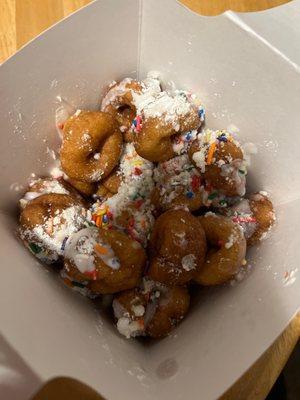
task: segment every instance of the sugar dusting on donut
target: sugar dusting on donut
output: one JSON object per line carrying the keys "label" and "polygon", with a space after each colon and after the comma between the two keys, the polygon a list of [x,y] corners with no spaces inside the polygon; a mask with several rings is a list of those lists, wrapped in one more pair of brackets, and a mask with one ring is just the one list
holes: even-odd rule
{"label": "sugar dusting on donut", "polygon": [[191,198],[201,189],[201,184],[200,175],[195,167],[190,162],[187,154],[183,154],[172,159],[158,164],[158,165],[154,170],[154,180],[156,187],[159,191],[161,199],[159,200],[164,204],[170,204],[178,195],[183,193],[187,198]]}
{"label": "sugar dusting on donut", "polygon": [[149,162],[138,155],[135,150],[133,144],[127,143],[124,147],[120,162],[119,174],[122,176],[122,182],[119,188],[118,193],[103,201],[100,200],[93,205],[92,210],[95,217],[95,222],[97,222],[97,215],[102,218],[99,226],[105,227],[110,224],[118,228],[117,220],[123,211],[131,207],[132,219],[131,225],[128,229],[128,233],[134,238],[145,244],[150,230],[153,223],[152,208],[149,198],[154,186],[153,177],[153,163]]}
{"label": "sugar dusting on donut", "polygon": [[166,91],[161,91],[159,79],[156,77],[149,77],[142,82],[142,89],[141,93],[136,92],[132,92],[133,102],[136,108],[137,115],[142,115],[144,119],[153,118],[158,118],[164,121],[165,124],[172,124],[174,129],[177,131],[179,130],[179,122],[178,118],[186,116],[191,113],[191,110],[196,108],[196,102],[188,98],[188,93],[182,90]]}
{"label": "sugar dusting on donut", "polygon": [[32,229],[21,230],[20,234],[21,238],[28,244],[28,248],[34,253],[37,258],[47,262],[52,262],[56,260],[61,256],[64,255],[64,251],[65,241],[74,233],[83,227],[91,217],[89,211],[84,209],[82,206],[75,205],[56,213],[54,217],[45,218],[45,219],[42,225],[37,225]]}

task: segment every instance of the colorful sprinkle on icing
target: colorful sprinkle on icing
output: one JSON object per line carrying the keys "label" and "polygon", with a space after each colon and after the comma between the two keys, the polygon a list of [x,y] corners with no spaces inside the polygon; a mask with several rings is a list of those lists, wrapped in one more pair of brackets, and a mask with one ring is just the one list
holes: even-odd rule
{"label": "colorful sprinkle on icing", "polygon": [[212,163],[213,158],[216,148],[217,145],[216,142],[214,142],[210,145],[207,156],[206,164],[209,165]]}

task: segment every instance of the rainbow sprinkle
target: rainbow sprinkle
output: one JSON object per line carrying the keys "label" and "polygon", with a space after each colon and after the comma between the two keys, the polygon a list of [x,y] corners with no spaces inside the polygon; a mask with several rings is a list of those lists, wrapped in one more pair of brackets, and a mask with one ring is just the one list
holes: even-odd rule
{"label": "rainbow sprinkle", "polygon": [[199,176],[195,175],[192,176],[192,181],[191,183],[192,189],[194,192],[198,190],[201,184],[201,178]]}
{"label": "rainbow sprinkle", "polygon": [[84,276],[85,275],[89,277],[93,280],[95,280],[93,281],[97,280],[97,272],[95,268],[93,271],[88,271],[84,272]]}
{"label": "rainbow sprinkle", "polygon": [[201,106],[198,110],[198,115],[201,121],[204,121],[206,112],[205,113],[205,109],[202,107]]}
{"label": "rainbow sprinkle", "polygon": [[142,128],[142,120],[141,116],[136,116],[135,120],[134,118],[132,125],[133,124],[135,132],[137,133],[141,132]]}
{"label": "rainbow sprinkle", "polygon": [[206,164],[209,165],[212,163],[213,158],[216,148],[217,145],[216,142],[214,142],[210,145],[207,156]]}
{"label": "rainbow sprinkle", "polygon": [[233,222],[242,223],[254,223],[256,222],[256,218],[252,217],[247,217],[235,216],[237,217],[233,217],[232,220]]}
{"label": "rainbow sprinkle", "polygon": [[110,212],[108,207],[106,206],[101,206],[92,216],[92,220],[96,225],[97,227],[106,228],[110,227],[110,220],[113,216],[114,215]]}

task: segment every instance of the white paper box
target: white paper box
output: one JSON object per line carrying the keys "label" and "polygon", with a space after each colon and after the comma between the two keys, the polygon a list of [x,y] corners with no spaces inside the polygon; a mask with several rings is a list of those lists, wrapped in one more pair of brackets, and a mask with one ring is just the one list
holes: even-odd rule
{"label": "white paper box", "polygon": [[[75,377],[92,386],[109,400],[141,399],[174,400],[199,398],[209,400],[217,398],[261,355],[283,330],[300,306],[299,256],[300,252],[298,228],[300,224],[300,82],[299,67],[285,56],[282,48],[278,51],[244,26],[234,13],[215,17],[200,17],[174,1],[101,0],[95,2],[55,26],[37,38],[0,67],[1,218],[0,237],[1,280],[0,323],[1,332],[7,344],[2,346],[5,351],[9,348],[20,356],[20,370],[32,369],[32,388],[52,377],[61,375]],[[57,148],[58,144],[54,118],[58,94],[78,108],[97,108],[103,87],[111,80],[128,76],[144,78],[148,70],[160,70],[165,80],[173,80],[179,87],[199,92],[207,109],[207,127],[225,128],[232,123],[239,128],[242,140],[256,143],[260,152],[253,161],[249,178],[250,189],[267,190],[274,200],[278,221],[271,237],[259,247],[251,250],[249,263],[255,267],[247,279],[232,287],[223,287],[199,293],[187,318],[170,337],[149,345],[120,337],[114,327],[84,298],[66,288],[56,275],[43,268],[16,239],[18,186],[24,184],[31,173],[46,174],[53,162],[46,148]]]}

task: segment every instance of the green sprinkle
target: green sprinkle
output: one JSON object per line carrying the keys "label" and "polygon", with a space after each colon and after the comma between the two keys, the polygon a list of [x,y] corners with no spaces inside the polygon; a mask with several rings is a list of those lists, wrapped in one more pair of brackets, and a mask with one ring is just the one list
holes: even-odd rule
{"label": "green sprinkle", "polygon": [[43,249],[36,244],[34,243],[29,243],[29,248],[33,254],[37,254],[41,252],[42,250]]}
{"label": "green sprinkle", "polygon": [[85,288],[85,285],[81,283],[74,281],[72,281],[73,286],[76,286],[80,288]]}
{"label": "green sprinkle", "polygon": [[216,192],[211,193],[208,197],[208,200],[212,200],[217,197],[218,193]]}
{"label": "green sprinkle", "polygon": [[239,173],[244,174],[247,172],[244,170],[239,169]]}
{"label": "green sprinkle", "polygon": [[226,207],[227,205],[227,204],[226,200],[221,200],[219,203],[220,205]]}

